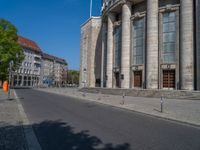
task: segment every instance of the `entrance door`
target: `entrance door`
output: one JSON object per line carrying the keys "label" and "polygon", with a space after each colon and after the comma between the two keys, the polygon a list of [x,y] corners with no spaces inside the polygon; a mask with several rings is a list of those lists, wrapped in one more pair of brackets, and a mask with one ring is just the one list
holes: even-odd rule
{"label": "entrance door", "polygon": [[175,88],[175,70],[163,70],[163,88]]}
{"label": "entrance door", "polygon": [[134,87],[140,87],[141,89],[142,85],[142,71],[134,71]]}
{"label": "entrance door", "polygon": [[115,73],[116,87],[119,88],[120,88],[120,74],[118,73],[119,72]]}

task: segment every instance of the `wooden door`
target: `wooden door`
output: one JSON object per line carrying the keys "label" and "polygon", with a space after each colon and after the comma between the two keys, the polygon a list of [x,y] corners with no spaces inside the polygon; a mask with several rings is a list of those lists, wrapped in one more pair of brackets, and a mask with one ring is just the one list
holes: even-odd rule
{"label": "wooden door", "polygon": [[134,87],[142,87],[142,71],[134,71]]}
{"label": "wooden door", "polygon": [[116,86],[118,88],[120,88],[120,74],[119,73],[115,73]]}
{"label": "wooden door", "polygon": [[163,70],[163,88],[175,88],[175,70]]}

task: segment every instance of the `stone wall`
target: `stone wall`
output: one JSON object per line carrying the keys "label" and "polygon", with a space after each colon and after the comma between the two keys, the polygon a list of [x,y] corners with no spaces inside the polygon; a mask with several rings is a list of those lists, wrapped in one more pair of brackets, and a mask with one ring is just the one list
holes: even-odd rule
{"label": "stone wall", "polygon": [[[96,83],[96,79],[98,79],[100,80],[101,72],[101,36],[100,32],[101,28],[101,18],[99,17],[92,17],[84,23],[81,27],[81,40],[80,55],[81,53],[80,60],[80,87],[85,87],[83,86],[91,87],[95,87]],[[100,82],[99,81],[99,86],[100,84]]]}

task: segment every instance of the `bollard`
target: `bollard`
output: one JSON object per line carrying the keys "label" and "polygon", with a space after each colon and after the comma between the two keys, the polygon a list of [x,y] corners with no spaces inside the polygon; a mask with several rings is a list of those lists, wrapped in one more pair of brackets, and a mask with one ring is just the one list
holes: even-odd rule
{"label": "bollard", "polygon": [[99,95],[98,100],[101,100],[101,91],[99,91]]}
{"label": "bollard", "polygon": [[163,112],[163,97],[161,97],[160,102],[160,110],[162,114]]}
{"label": "bollard", "polygon": [[121,104],[124,105],[125,101],[125,92],[123,92],[122,99],[122,100]]}
{"label": "bollard", "polygon": [[87,97],[86,96],[85,90],[82,95],[83,97]]}

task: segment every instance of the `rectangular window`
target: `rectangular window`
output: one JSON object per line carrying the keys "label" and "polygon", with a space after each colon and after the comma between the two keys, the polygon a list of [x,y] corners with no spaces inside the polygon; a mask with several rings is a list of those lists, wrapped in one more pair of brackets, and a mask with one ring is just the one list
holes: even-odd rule
{"label": "rectangular window", "polygon": [[145,43],[144,45],[145,29],[145,22],[144,18],[139,18],[141,19],[134,20],[133,25],[133,29],[132,33],[133,37],[132,41],[133,45],[132,49],[133,53],[133,64],[136,65],[142,64],[144,63],[143,56],[144,50],[145,46],[144,48]]}
{"label": "rectangular window", "polygon": [[115,29],[114,34],[114,64],[115,66],[113,67],[120,67],[121,61],[121,26],[117,26]]}
{"label": "rectangular window", "polygon": [[162,32],[163,36],[163,45],[162,58],[164,63],[174,63],[176,60],[175,54],[176,48],[176,13],[174,12],[165,12],[167,13],[163,13],[163,23],[162,21],[163,28]]}

